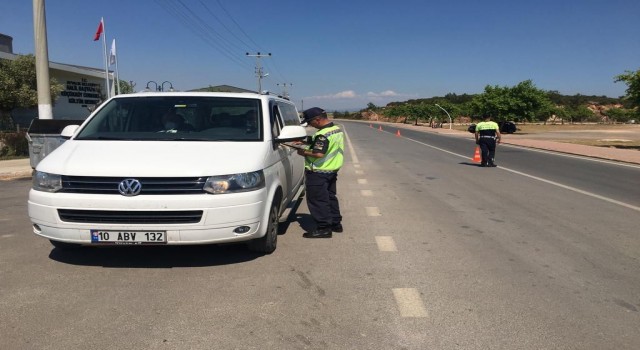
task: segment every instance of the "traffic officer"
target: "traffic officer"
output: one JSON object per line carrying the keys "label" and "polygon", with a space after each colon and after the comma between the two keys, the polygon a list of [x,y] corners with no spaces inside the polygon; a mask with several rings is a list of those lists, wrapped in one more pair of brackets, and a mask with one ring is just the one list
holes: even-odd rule
{"label": "traffic officer", "polygon": [[500,143],[501,137],[498,124],[491,120],[491,115],[486,114],[483,121],[477,124],[475,130],[475,137],[476,143],[481,147],[481,167],[496,167],[495,160],[496,143]]}
{"label": "traffic officer", "polygon": [[309,210],[317,225],[315,230],[302,234],[306,238],[332,238],[332,232],[343,232],[342,217],[340,211],[336,185],[338,172],[343,164],[344,142],[344,135],[341,129],[329,120],[325,111],[317,106],[304,111],[302,122],[317,129],[314,135],[308,139],[307,148],[298,150],[298,154],[305,157],[306,199]]}

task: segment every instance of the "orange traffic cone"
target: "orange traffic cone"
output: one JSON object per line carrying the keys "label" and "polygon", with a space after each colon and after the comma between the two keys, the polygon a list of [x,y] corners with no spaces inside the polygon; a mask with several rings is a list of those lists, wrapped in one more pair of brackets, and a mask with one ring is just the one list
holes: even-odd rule
{"label": "orange traffic cone", "polygon": [[399,130],[397,130],[396,135],[396,136],[400,137],[401,135]]}
{"label": "orange traffic cone", "polygon": [[474,155],[472,159],[472,161],[477,163],[481,163],[480,147],[478,146],[476,146]]}
{"label": "orange traffic cone", "polygon": [[380,125],[379,127],[379,131],[382,131],[382,129]]}

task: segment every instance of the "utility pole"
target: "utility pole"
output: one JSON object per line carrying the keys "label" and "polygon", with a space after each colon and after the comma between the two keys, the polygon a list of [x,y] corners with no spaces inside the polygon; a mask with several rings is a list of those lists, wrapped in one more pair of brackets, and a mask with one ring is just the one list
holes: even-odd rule
{"label": "utility pole", "polygon": [[33,0],[34,39],[35,45],[36,72],[38,101],[38,119],[53,119],[52,107],[50,91],[49,64],[46,24],[45,7],[45,0]]}
{"label": "utility pole", "polygon": [[283,90],[282,95],[283,97],[288,99],[289,97],[287,89],[287,85],[291,86],[290,87],[294,84],[290,83],[289,84],[285,83],[281,83],[283,84],[277,83],[277,87],[278,86],[282,85],[283,86]]}
{"label": "utility pole", "polygon": [[266,57],[270,57],[272,53],[264,54],[260,54],[262,53],[258,52],[255,54],[251,54],[247,52],[245,56],[252,57],[256,57],[256,66],[255,70],[256,76],[258,79],[258,93],[262,95],[262,89],[261,82],[262,78],[263,78],[269,75],[268,73],[265,74],[260,63],[260,58]]}

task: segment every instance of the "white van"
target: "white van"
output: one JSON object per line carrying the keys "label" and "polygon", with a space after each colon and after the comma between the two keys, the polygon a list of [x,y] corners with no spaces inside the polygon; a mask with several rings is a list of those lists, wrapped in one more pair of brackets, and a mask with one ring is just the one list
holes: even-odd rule
{"label": "white van", "polygon": [[247,241],[250,249],[265,253],[274,252],[277,242],[278,224],[285,209],[297,200],[304,190],[304,159],[283,143],[307,137],[293,102],[275,96],[249,93],[220,93],[172,92],[120,95],[107,101],[80,126],[69,125],[61,132],[68,140],[39,163],[33,177],[33,186],[29,194],[28,211],[35,233],[50,240],[55,247],[63,249],[81,245],[148,244],[202,244]]}

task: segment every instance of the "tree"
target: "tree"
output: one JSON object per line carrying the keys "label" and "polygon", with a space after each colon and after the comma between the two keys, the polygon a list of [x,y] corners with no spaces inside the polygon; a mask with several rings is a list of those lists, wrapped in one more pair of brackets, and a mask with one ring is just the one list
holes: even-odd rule
{"label": "tree", "polygon": [[570,108],[569,111],[572,120],[580,120],[581,122],[590,121],[597,121],[596,115],[595,115],[593,111],[585,106],[582,105],[574,108]]}
{"label": "tree", "polygon": [[134,93],[134,89],[135,83],[131,82],[127,82],[126,80],[119,80],[120,94],[125,94]]}
{"label": "tree", "polygon": [[640,69],[634,72],[630,71],[625,71],[625,74],[621,74],[615,77],[615,82],[623,82],[627,85],[626,94],[625,98],[629,100],[634,107],[640,107]]}
{"label": "tree", "polygon": [[[16,108],[31,108],[38,105],[37,92],[37,82],[35,64],[35,56],[31,55],[20,56],[15,60],[4,60],[0,59],[0,123],[10,123],[10,111]],[[58,83],[55,79],[50,79],[50,89],[51,101],[55,101],[59,94],[64,89],[63,85]]]}
{"label": "tree", "polygon": [[490,86],[486,86],[483,94],[475,96],[471,103],[472,107],[474,113],[483,114],[490,114],[498,121],[523,119],[528,121],[532,121],[543,117],[545,118],[552,114],[553,108],[552,104],[546,92],[535,87],[531,80],[526,80],[513,87]]}
{"label": "tree", "polygon": [[620,122],[624,123],[630,120],[632,114],[628,111],[624,109],[620,108],[614,108],[616,107],[608,109],[605,113],[606,115],[612,122],[617,123],[615,122]]}

